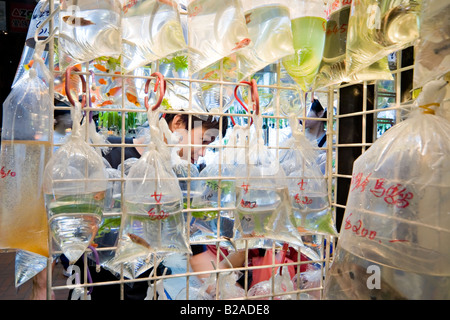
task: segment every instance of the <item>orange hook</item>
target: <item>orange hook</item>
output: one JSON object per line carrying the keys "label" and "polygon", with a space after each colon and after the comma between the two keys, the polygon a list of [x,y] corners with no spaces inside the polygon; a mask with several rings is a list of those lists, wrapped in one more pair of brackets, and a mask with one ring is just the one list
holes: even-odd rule
{"label": "orange hook", "polygon": [[[251,81],[250,82],[246,81],[242,81],[239,83],[243,83],[251,86],[250,91],[253,104],[253,111],[254,109],[256,115],[259,115],[260,110],[259,109],[259,97],[257,89],[257,84],[255,79],[251,79]],[[248,108],[245,105],[239,98],[237,94],[237,90],[239,86],[240,85],[236,85],[234,92],[234,95],[236,99],[247,112],[248,114],[249,112]],[[233,124],[235,124],[233,117],[231,117]]]}
{"label": "orange hook", "polygon": [[[163,75],[158,72],[154,73],[150,75],[156,77],[156,83],[154,88],[154,92],[156,92],[159,84],[159,95],[158,99],[156,103],[152,108],[151,106],[151,110],[154,111],[161,105],[166,89],[166,82]],[[145,85],[145,93],[148,94],[149,85],[152,79],[148,79]],[[148,103],[149,99],[147,95],[144,100],[146,109],[149,110],[150,107]]]}
{"label": "orange hook", "polygon": [[[71,66],[66,69],[65,80],[65,87],[66,95],[70,103],[74,106],[75,106],[75,101],[71,95],[70,90],[70,79],[72,71],[73,70],[77,71],[75,72],[80,72],[80,70],[75,66]],[[84,108],[86,105],[86,89],[87,91],[86,81],[83,75],[79,75],[82,83],[82,92],[83,92],[81,104],[81,108]]]}

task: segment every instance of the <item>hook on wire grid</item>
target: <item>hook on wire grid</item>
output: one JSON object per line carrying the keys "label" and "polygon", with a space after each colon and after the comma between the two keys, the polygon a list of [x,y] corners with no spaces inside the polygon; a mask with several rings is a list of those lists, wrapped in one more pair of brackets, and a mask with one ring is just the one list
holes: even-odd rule
{"label": "hook on wire grid", "polygon": [[[149,98],[147,95],[144,100],[144,101],[146,109],[148,110],[151,108],[152,111],[154,111],[161,105],[166,89],[166,81],[161,73],[157,72],[154,73],[150,76],[156,77],[156,81],[154,89],[154,92],[156,92],[159,84],[159,94],[158,99],[155,105],[151,107],[150,107],[148,103]],[[151,79],[148,79],[145,85],[145,94],[148,94],[149,86]]]}
{"label": "hook on wire grid", "polygon": [[[70,78],[72,74],[72,70],[76,71],[77,72],[81,72],[78,68],[77,66],[71,66],[66,69],[65,78],[65,87],[66,95],[70,103],[74,106],[75,106],[75,101],[72,96],[70,92]],[[79,74],[82,84],[82,95],[81,108],[84,108],[86,105],[86,92],[87,88],[86,84],[86,80],[83,75]]]}
{"label": "hook on wire grid", "polygon": [[[240,83],[246,84],[250,86],[250,91],[251,97],[253,104],[252,108],[255,114],[259,116],[260,110],[259,101],[259,97],[257,89],[257,84],[255,79],[251,79],[251,81],[241,81]],[[250,114],[249,110],[245,104],[240,99],[237,94],[237,90],[239,86],[240,85],[236,85],[234,92],[234,95],[236,99],[246,111],[246,112]],[[233,125],[235,125],[235,122],[232,116],[231,118],[231,122],[232,120]],[[250,124],[254,121],[253,120],[252,118]]]}

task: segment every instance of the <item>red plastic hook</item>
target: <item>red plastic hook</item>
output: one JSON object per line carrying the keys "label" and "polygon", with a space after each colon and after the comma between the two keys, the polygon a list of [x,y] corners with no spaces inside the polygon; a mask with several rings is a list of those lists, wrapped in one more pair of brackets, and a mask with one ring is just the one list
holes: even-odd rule
{"label": "red plastic hook", "polygon": [[[251,79],[251,81],[250,82],[246,81],[242,81],[239,83],[243,83],[251,86],[250,91],[253,104],[253,111],[254,109],[256,115],[259,115],[260,110],[259,109],[259,97],[257,89],[257,84],[255,79]],[[239,98],[237,94],[237,90],[239,86],[240,85],[236,85],[234,92],[234,95],[236,99],[241,105],[248,114],[249,112],[248,108],[245,105]],[[231,117],[233,124],[235,124],[233,117]]]}
{"label": "red plastic hook", "polygon": [[[75,101],[71,95],[70,90],[70,79],[72,71],[73,70],[77,71],[75,72],[80,72],[80,70],[75,66],[71,66],[66,69],[65,80],[65,87],[66,95],[70,103],[74,106],[75,106]],[[87,91],[86,81],[83,75],[79,75],[82,83],[82,92],[83,92],[81,104],[81,108],[84,108],[86,105],[86,89]]]}
{"label": "red plastic hook", "polygon": [[[156,92],[159,84],[159,95],[158,99],[156,103],[152,108],[151,106],[151,110],[154,111],[161,105],[166,89],[166,80],[165,82],[164,77],[160,72],[156,72],[150,75],[156,77],[156,83],[154,88],[154,92]],[[148,94],[149,85],[152,79],[148,79],[145,85],[145,93]],[[145,106],[148,111],[150,107],[148,103],[149,99],[147,95],[144,100]]]}

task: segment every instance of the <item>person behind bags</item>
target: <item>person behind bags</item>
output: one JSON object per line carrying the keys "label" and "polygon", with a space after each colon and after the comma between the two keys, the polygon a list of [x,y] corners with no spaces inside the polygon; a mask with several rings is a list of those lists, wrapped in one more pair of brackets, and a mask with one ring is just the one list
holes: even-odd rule
{"label": "person behind bags", "polygon": [[[189,151],[189,132],[188,128],[189,120],[189,115],[182,113],[167,113],[163,115],[171,132],[177,132],[181,137],[180,144],[187,145],[179,150],[179,156],[183,159],[190,160],[192,164],[196,164],[199,159],[205,155],[207,145],[212,143],[221,133],[224,137],[229,120],[225,117],[221,117],[222,126],[220,128],[220,121],[212,116],[205,116],[203,119],[192,115],[191,124],[191,134],[190,138],[191,144],[202,145],[200,146],[192,146],[190,154]],[[91,295],[91,300],[103,300],[120,299],[120,284],[108,285],[94,286]],[[147,281],[136,281],[131,285],[124,285],[124,300],[144,300],[147,294],[148,285]],[[93,283],[113,281],[117,281],[117,277],[113,275],[110,271],[101,268],[100,272],[96,272],[95,265],[90,265],[88,260],[88,267]],[[103,157],[111,164],[112,168],[119,168],[122,160],[121,151],[121,147],[111,147],[110,152]],[[193,271],[199,271],[196,261],[201,260],[203,256],[207,256],[206,246],[201,245],[192,245],[193,259]],[[124,147],[124,160],[131,158],[139,158],[145,151],[145,147],[137,146]],[[134,138],[125,138],[125,143],[131,145],[136,144],[145,144],[145,137],[141,137]],[[113,144],[119,144],[123,141],[121,137],[113,136],[109,136],[108,141]],[[84,274],[84,263],[82,257],[76,264],[80,269],[81,276]],[[164,273],[165,266],[159,264],[157,270],[158,277]],[[137,278],[144,278],[150,275],[151,269],[149,269]],[[73,292],[69,291],[69,300]],[[165,274],[170,274],[170,269]],[[209,259],[206,263],[210,265]]]}
{"label": "person behind bags", "polygon": [[[326,132],[325,127],[326,121],[318,120],[305,120],[304,126],[306,135],[312,141],[317,140],[317,147],[326,147]],[[327,119],[327,110],[323,108],[321,104],[318,99],[313,99],[310,109],[306,116],[310,118],[318,118]]]}

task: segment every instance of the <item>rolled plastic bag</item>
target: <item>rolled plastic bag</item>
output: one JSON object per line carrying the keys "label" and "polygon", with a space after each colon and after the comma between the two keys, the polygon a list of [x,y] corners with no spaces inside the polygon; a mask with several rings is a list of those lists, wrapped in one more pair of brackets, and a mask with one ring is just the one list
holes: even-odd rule
{"label": "rolled plastic bag", "polygon": [[71,134],[65,142],[52,156],[45,168],[43,186],[49,227],[52,238],[61,249],[72,265],[80,258],[95,236],[102,220],[107,183],[107,175],[105,165],[101,156],[86,140],[83,129],[80,123],[82,114],[80,102],[76,102],[71,112],[73,126]]}
{"label": "rolled plastic bag", "polygon": [[308,231],[313,232],[328,234],[336,236],[337,234],[330,204],[328,197],[328,190],[325,178],[318,163],[319,154],[305,135],[299,129],[297,117],[292,114],[289,119],[292,131],[292,138],[285,141],[284,146],[288,150],[280,160],[281,165],[286,173],[289,189],[289,193],[294,213],[294,219],[298,230],[302,232]]}
{"label": "rolled plastic bag", "polygon": [[143,0],[133,1],[121,0],[123,15],[121,22],[122,32],[122,50],[124,73],[132,72],[135,69],[178,52],[186,48],[186,43],[184,38],[179,15],[177,2],[173,0],[164,1],[150,0]]}
{"label": "rolled plastic bag", "polygon": [[188,244],[186,224],[183,212],[183,196],[176,176],[171,166],[169,149],[163,139],[163,134],[158,122],[158,112],[149,109],[148,115],[151,139],[147,151],[133,164],[126,178],[125,184],[123,212],[119,239],[115,257],[115,263],[130,261],[141,256],[147,260],[153,255],[157,253],[163,254],[172,252],[187,253],[191,252]]}
{"label": "rolled plastic bag", "polygon": [[120,3],[116,0],[107,0],[99,1],[81,0],[77,1],[67,0],[62,0],[59,16],[59,26],[58,45],[61,70],[65,70],[68,66],[72,66],[76,64],[90,61],[96,58],[104,56],[118,58],[121,53],[121,12]]}
{"label": "rolled plastic bag", "polygon": [[326,25],[326,32],[325,45],[321,65],[318,73],[314,81],[314,88],[322,88],[339,84],[342,82],[354,82],[380,80],[394,80],[389,68],[387,56],[384,57],[356,73],[351,76],[347,75],[346,45],[347,47],[347,33],[351,6],[352,0],[346,1],[333,2],[329,8],[330,12]]}
{"label": "rolled plastic bag", "polygon": [[414,44],[419,35],[419,21],[421,0],[408,0],[404,1],[390,0],[363,0],[352,2],[348,28],[346,53],[347,67],[347,74],[350,76],[378,61],[382,58],[393,52],[398,51]]}
{"label": "rolled plastic bag", "polygon": [[439,115],[442,102],[448,85],[445,81],[439,80],[427,83],[418,97],[408,118],[392,127],[354,162],[351,185],[335,258],[327,275],[324,293],[326,299],[450,299],[449,283],[450,257],[448,246],[450,239],[450,219],[447,212],[450,205],[450,164],[447,160],[450,153],[450,123]]}
{"label": "rolled plastic bag", "polygon": [[419,35],[419,39],[415,47],[414,73],[413,78],[413,88],[419,88],[429,81],[437,79],[450,71],[450,25],[448,22],[450,19],[450,3],[445,1],[429,0],[422,0],[422,7],[420,28]]}
{"label": "rolled plastic bag", "polygon": [[242,4],[250,40],[250,43],[236,53],[238,75],[237,80],[241,81],[268,65],[273,63],[286,56],[294,54],[293,40],[291,28],[289,5],[289,0],[243,0]]}
{"label": "rolled plastic bag", "polygon": [[292,1],[290,8],[290,15],[292,32],[294,44],[294,49],[295,53],[282,59],[283,66],[291,77],[294,79],[303,91],[308,91],[310,90],[321,63],[325,41],[325,32],[326,18],[324,2],[320,0],[303,0],[301,1]]}
{"label": "rolled plastic bag", "polygon": [[3,104],[3,124],[0,161],[0,247],[24,250],[47,257],[49,253],[48,244],[48,230],[45,211],[44,195],[42,191],[44,169],[51,156],[51,151],[50,131],[52,127],[53,111],[52,105],[53,99],[49,94],[48,86],[37,74],[35,66],[41,64],[36,61],[43,61],[35,55],[35,63],[14,86]]}
{"label": "rolled plastic bag", "polygon": [[250,40],[241,3],[237,0],[212,1],[206,0],[189,0],[187,5],[188,19],[188,63],[190,76],[226,57],[249,44]]}

